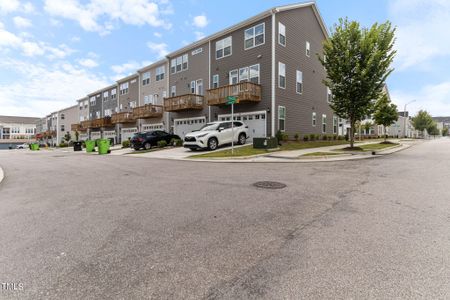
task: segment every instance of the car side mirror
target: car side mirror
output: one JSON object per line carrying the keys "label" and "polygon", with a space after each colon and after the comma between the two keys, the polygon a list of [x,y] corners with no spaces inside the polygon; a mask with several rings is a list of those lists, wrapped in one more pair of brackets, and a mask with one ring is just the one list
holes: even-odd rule
{"label": "car side mirror", "polygon": [[218,130],[220,132],[224,130],[224,127],[219,127]]}

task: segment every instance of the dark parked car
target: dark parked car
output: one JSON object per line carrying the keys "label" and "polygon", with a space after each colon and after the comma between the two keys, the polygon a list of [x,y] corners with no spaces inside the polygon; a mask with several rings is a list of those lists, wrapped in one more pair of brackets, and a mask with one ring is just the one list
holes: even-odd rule
{"label": "dark parked car", "polygon": [[136,133],[131,140],[131,147],[137,150],[142,149],[140,148],[149,149],[157,145],[158,142],[164,140],[169,144],[172,139],[180,139],[179,135],[173,135],[161,130],[157,130],[153,131]]}

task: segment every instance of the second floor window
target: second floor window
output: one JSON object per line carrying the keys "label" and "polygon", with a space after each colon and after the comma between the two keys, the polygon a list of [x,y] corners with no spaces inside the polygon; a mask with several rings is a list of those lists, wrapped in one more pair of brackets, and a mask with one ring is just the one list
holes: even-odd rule
{"label": "second floor window", "polygon": [[213,75],[213,81],[212,79],[213,83],[213,87],[211,88],[218,88],[219,86],[219,75],[217,74],[215,75]]}
{"label": "second floor window", "polygon": [[65,131],[65,127],[66,126],[62,125],[61,124],[60,129],[63,133]]}
{"label": "second floor window", "polygon": [[112,89],[114,90],[111,90],[111,98],[112,100],[116,99],[116,91],[117,93],[116,89]]}
{"label": "second floor window", "polygon": [[286,67],[284,63],[279,62],[279,71],[278,69],[279,74],[279,78],[278,82],[279,84],[279,88],[281,88],[285,89],[286,87]]}
{"label": "second floor window", "polygon": [[96,104],[96,98],[94,97],[90,97],[90,104],[91,106],[95,106]]}
{"label": "second floor window", "polygon": [[60,115],[61,120],[64,120],[65,119],[65,115],[63,114]]}
{"label": "second floor window", "polygon": [[148,85],[150,83],[150,79],[151,73],[149,72],[145,72],[144,74],[143,72],[142,79],[142,85]]}
{"label": "second floor window", "polygon": [[310,57],[310,53],[311,51],[310,46],[310,42],[306,41],[306,56],[309,57]]}
{"label": "second floor window", "polygon": [[303,75],[301,71],[297,70],[296,73],[296,93],[298,94],[302,94],[303,90]]}
{"label": "second floor window", "polygon": [[231,36],[224,39],[220,40],[216,42],[216,59],[218,59],[232,55],[232,38]]}
{"label": "second floor window", "polygon": [[247,29],[244,34],[244,40],[245,38],[244,45],[245,49],[249,49],[263,44],[265,43],[265,23],[261,23],[261,24],[255,26]]}
{"label": "second floor window", "polygon": [[163,66],[161,66],[156,69],[156,81],[159,81],[164,79],[165,71],[165,67]]}
{"label": "second floor window", "polygon": [[125,83],[120,84],[120,95],[123,95],[128,93],[129,85],[129,83],[127,82]]}
{"label": "second floor window", "polygon": [[171,97],[175,97],[176,95],[176,86],[172,86],[171,89]]}
{"label": "second floor window", "polygon": [[107,91],[103,93],[103,100],[106,101],[108,100],[109,95]]}
{"label": "second floor window", "polygon": [[285,46],[286,46],[286,26],[279,22],[279,39],[278,41],[280,45]]}

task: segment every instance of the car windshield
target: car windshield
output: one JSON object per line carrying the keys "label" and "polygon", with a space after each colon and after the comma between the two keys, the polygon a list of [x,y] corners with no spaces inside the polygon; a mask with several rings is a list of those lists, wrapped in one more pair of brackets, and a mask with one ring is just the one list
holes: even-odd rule
{"label": "car windshield", "polygon": [[219,124],[215,123],[207,123],[209,124],[205,124],[199,131],[211,131],[216,130]]}

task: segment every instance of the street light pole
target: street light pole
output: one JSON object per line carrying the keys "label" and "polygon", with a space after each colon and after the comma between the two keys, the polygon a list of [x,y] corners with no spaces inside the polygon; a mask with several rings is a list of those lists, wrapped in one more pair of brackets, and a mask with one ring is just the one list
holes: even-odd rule
{"label": "street light pole", "polygon": [[407,119],[406,112],[407,105],[408,105],[416,101],[417,100],[413,100],[409,102],[404,105],[404,112],[403,110],[404,116],[404,131],[403,129],[404,133],[403,131],[404,135],[403,133],[404,138],[407,138],[406,133],[406,125],[407,121],[406,123]]}

